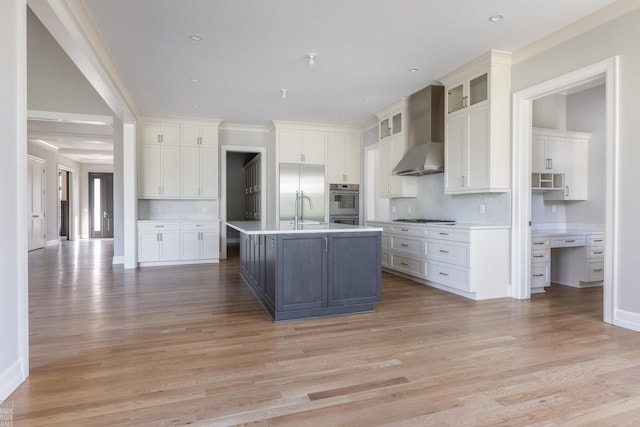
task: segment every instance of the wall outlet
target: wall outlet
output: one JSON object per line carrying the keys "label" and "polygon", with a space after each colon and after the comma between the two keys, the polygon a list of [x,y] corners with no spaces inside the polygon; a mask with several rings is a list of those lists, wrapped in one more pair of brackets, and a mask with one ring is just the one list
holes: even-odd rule
{"label": "wall outlet", "polygon": [[555,204],[552,204],[551,207],[551,212],[555,214],[557,210],[557,209]]}
{"label": "wall outlet", "polygon": [[410,213],[411,213],[412,208],[410,207],[412,206],[408,206],[407,212]]}
{"label": "wall outlet", "polygon": [[396,209],[394,205],[392,208],[391,206],[391,212],[394,213],[396,212]]}
{"label": "wall outlet", "polygon": [[486,205],[484,204],[480,204],[479,206],[479,210],[481,214],[485,214],[486,212]]}

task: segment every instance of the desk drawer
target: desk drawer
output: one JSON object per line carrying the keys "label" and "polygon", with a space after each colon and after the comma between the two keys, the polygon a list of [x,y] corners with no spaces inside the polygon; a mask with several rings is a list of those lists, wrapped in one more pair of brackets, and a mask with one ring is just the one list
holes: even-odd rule
{"label": "desk drawer", "polygon": [[593,234],[588,236],[587,241],[587,246],[592,247],[603,247],[605,243],[604,236],[604,234]]}
{"label": "desk drawer", "polygon": [[541,263],[550,262],[551,254],[551,253],[550,249],[534,249],[531,253],[531,262],[534,263]]}
{"label": "desk drawer", "polygon": [[604,249],[601,247],[588,247],[587,249],[586,258],[589,259],[603,259],[604,257]]}
{"label": "desk drawer", "polygon": [[550,246],[549,238],[545,237],[532,237],[531,242],[532,251],[533,250],[549,248]]}
{"label": "desk drawer", "polygon": [[546,286],[550,286],[550,266],[547,262],[547,264],[533,264],[531,267],[531,287],[533,288]]}
{"label": "desk drawer", "polygon": [[571,247],[575,247],[586,246],[586,236],[582,235],[568,235],[570,236],[556,237],[551,239],[550,244],[551,248]]}
{"label": "desk drawer", "polygon": [[422,266],[424,262],[404,257],[393,254],[391,254],[391,268],[410,274],[418,276],[423,276]]}
{"label": "desk drawer", "polygon": [[597,281],[602,281],[604,278],[604,262],[598,261],[588,261],[587,263],[586,280],[584,280],[588,282]]}
{"label": "desk drawer", "polygon": [[465,267],[468,267],[469,263],[468,258],[469,257],[468,253],[469,245],[464,243],[455,244],[453,243],[444,243],[440,241],[429,239],[427,242],[427,257],[431,260],[435,260],[449,263]]}

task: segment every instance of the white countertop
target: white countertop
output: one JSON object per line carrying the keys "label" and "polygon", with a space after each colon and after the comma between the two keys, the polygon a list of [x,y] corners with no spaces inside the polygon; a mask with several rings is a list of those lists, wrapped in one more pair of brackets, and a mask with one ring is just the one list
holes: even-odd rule
{"label": "white countertop", "polygon": [[297,229],[287,228],[280,228],[279,225],[266,223],[259,221],[227,221],[226,225],[245,234],[283,234],[298,233],[353,232],[361,232],[382,231],[382,228],[329,223],[307,222],[302,222]]}
{"label": "white countertop", "polygon": [[372,224],[394,225],[398,226],[402,226],[433,227],[443,228],[466,229],[470,230],[477,229],[509,229],[512,227],[510,225],[488,224],[481,224],[461,223],[451,224],[429,223],[412,223],[408,222],[388,221],[367,221],[367,223]]}
{"label": "white countertop", "polygon": [[543,236],[556,236],[577,235],[598,234],[602,234],[605,232],[597,230],[573,229],[560,229],[556,230],[532,230],[531,235],[536,237]]}

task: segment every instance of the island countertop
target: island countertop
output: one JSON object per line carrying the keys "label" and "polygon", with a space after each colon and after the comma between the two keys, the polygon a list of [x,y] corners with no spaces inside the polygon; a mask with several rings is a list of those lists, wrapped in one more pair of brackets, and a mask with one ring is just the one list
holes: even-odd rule
{"label": "island countertop", "polygon": [[249,235],[262,234],[321,233],[361,232],[384,231],[380,228],[367,226],[360,226],[330,223],[306,222],[301,222],[296,229],[285,227],[281,227],[277,224],[269,223],[258,221],[226,221],[226,225],[236,230]]}

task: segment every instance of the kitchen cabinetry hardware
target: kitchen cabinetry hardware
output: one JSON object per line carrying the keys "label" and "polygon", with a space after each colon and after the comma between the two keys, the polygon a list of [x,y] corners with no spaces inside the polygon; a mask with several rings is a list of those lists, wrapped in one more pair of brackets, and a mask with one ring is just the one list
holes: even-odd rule
{"label": "kitchen cabinetry hardware", "polygon": [[444,250],[439,250],[439,252],[444,253],[448,253],[446,254],[450,253],[450,251]]}
{"label": "kitchen cabinetry hardware", "polygon": [[537,277],[544,277],[544,274],[535,274],[532,276]]}
{"label": "kitchen cabinetry hardware", "polygon": [[441,272],[439,272],[439,275],[446,276],[447,276],[448,278],[449,274]]}

